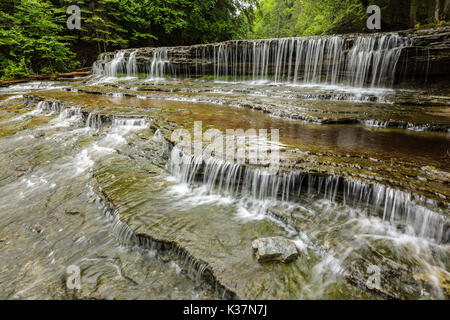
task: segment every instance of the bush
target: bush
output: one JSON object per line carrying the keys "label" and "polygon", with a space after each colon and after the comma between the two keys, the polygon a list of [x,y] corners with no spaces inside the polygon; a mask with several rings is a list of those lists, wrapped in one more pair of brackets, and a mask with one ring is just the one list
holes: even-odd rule
{"label": "bush", "polygon": [[0,74],[2,74],[1,80],[5,80],[17,78],[22,78],[30,75],[30,71],[27,67],[26,64],[25,59],[23,56],[19,62],[17,62],[9,60],[5,60],[2,66],[4,65],[5,66],[1,68]]}

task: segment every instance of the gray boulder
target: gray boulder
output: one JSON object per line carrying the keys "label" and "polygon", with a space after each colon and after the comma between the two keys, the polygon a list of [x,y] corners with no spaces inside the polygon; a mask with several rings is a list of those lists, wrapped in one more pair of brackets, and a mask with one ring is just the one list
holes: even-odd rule
{"label": "gray boulder", "polygon": [[277,261],[286,263],[290,262],[294,260],[298,257],[298,252],[295,244],[293,241],[286,239],[282,237],[271,237],[267,238],[261,238],[253,241],[252,246],[258,261],[258,262]]}

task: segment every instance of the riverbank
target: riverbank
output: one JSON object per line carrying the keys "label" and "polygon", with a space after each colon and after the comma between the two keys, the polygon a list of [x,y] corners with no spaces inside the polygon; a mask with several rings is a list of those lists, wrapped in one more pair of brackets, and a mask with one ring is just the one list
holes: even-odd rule
{"label": "riverbank", "polygon": [[[15,79],[5,80],[0,81],[0,87],[6,87],[17,84],[30,82],[32,81],[55,80],[66,78],[74,78],[87,76],[91,74],[91,71],[74,71],[74,72],[65,73],[49,75],[39,75],[22,78]],[[90,68],[86,68],[88,69],[90,70]]]}

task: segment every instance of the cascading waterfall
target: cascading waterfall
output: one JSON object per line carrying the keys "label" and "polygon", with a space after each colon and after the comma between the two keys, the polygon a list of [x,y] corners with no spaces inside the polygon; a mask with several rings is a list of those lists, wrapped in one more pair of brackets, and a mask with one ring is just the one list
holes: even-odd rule
{"label": "cascading waterfall", "polygon": [[60,114],[59,117],[60,120],[65,119],[73,118],[75,117],[79,119],[81,119],[82,116],[81,109],[80,107],[73,107],[69,108],[63,108],[63,109]]}
{"label": "cascading waterfall", "polygon": [[153,57],[149,66],[148,72],[148,76],[151,78],[159,78],[163,77],[168,74],[172,74],[171,62],[170,62],[168,50],[165,48],[158,48],[153,52]]}
{"label": "cascading waterfall", "polygon": [[106,76],[117,76],[118,73],[124,73],[126,72],[125,68],[126,64],[125,59],[125,51],[119,50],[115,55],[112,61],[108,63],[106,63],[104,67],[104,71]]}
{"label": "cascading waterfall", "polygon": [[[395,73],[397,65],[401,52],[400,48],[406,45],[406,41],[397,36],[388,36],[384,35],[379,38],[367,37],[358,37],[352,50],[350,51],[348,60],[347,71],[351,76],[350,83],[355,86],[362,86],[369,81],[372,87],[378,87],[383,84],[391,86],[395,77]],[[382,83],[383,79],[386,82]]]}
{"label": "cascading waterfall", "polygon": [[90,113],[87,118],[86,123],[86,128],[91,129],[97,130],[101,130],[103,126],[102,118],[101,115],[98,115]]}
{"label": "cascading waterfall", "polygon": [[129,57],[126,66],[127,76],[131,77],[132,76],[136,75],[138,72],[137,63],[136,58],[137,50],[136,50],[132,52]]}
{"label": "cascading waterfall", "polygon": [[224,77],[242,81],[250,76],[253,81],[272,79],[276,82],[285,82],[297,84],[344,84],[357,87],[361,87],[366,84],[372,87],[391,86],[395,77],[395,72],[402,48],[408,44],[408,40],[393,33],[392,35],[358,36],[354,41],[353,45],[349,46],[348,42],[342,37],[338,36],[331,37],[295,38],[243,41],[230,42],[216,45],[213,50],[214,74],[216,79]]}
{"label": "cascading waterfall", "polygon": [[[143,116],[115,116],[111,119],[102,115],[93,113],[89,113],[85,123],[85,128],[101,131],[105,125],[105,122],[110,125],[113,130],[123,128],[144,129],[149,128],[151,120],[149,117]],[[58,114],[58,119],[62,120],[76,117],[81,120],[83,116],[80,107],[73,107],[67,108],[63,105],[57,102],[39,101],[36,106],[36,112],[45,112],[51,114]]]}
{"label": "cascading waterfall", "polygon": [[[179,148],[174,148],[172,152],[172,159],[170,166],[172,174],[181,182],[194,185],[200,181],[210,193],[217,193],[239,197],[245,197],[257,200],[267,200],[289,202],[296,202],[304,197],[311,198],[326,199],[332,202],[339,202],[345,205],[362,208],[386,221],[399,226],[406,226],[405,232],[412,235],[431,239],[439,243],[448,243],[450,239],[450,223],[446,217],[430,210],[425,206],[429,201],[395,189],[379,184],[369,184],[336,176],[322,176],[292,172],[288,173],[268,174],[263,170],[244,166],[217,158],[211,157],[203,161],[199,156],[186,156]],[[432,206],[438,206],[435,202]]]}
{"label": "cascading waterfall", "polygon": [[61,104],[57,102],[53,102],[41,101],[37,103],[36,110],[38,112],[46,112],[50,114],[59,114],[58,118],[61,120],[67,119],[75,117],[81,118],[81,108],[79,107],[72,107],[68,108]]}
{"label": "cascading waterfall", "polygon": [[177,48],[155,48],[150,50],[150,56],[143,65],[137,65],[136,58],[140,49],[117,51],[111,61],[106,62],[107,54],[92,66],[96,74],[101,73],[108,76],[116,76],[120,73],[125,73],[129,76],[145,71],[150,78],[160,78],[166,76],[175,76],[183,74],[213,75],[216,80],[228,80],[241,81],[245,80],[282,82],[303,85],[317,84],[344,85],[356,87],[390,87],[394,83],[397,66],[402,49],[411,44],[409,39],[395,34],[378,34],[352,37],[347,38],[342,36],[291,38],[237,41],[233,41],[201,46],[186,47],[178,53]]}
{"label": "cascading waterfall", "polygon": [[58,102],[54,102],[40,101],[37,105],[36,110],[40,112],[44,112],[55,113],[60,114],[63,108]]}
{"label": "cascading waterfall", "polygon": [[149,121],[147,117],[119,117],[117,116],[113,118],[112,122],[112,126],[113,128],[126,127],[143,128],[148,128],[149,124]]}

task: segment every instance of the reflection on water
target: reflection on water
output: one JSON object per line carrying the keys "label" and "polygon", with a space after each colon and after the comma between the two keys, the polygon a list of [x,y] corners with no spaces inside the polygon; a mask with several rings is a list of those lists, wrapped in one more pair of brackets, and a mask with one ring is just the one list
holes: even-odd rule
{"label": "reflection on water", "polygon": [[[389,212],[382,215],[372,214],[370,206],[358,205],[369,199],[362,187],[336,192],[326,178],[317,178],[314,183],[324,185],[325,197],[319,196],[321,188],[299,191],[297,197],[292,196],[300,187],[311,186],[312,182],[288,181],[280,192],[269,192],[269,180],[256,186],[249,183],[250,177],[239,179],[221,166],[188,173],[193,179],[187,180],[170,163],[170,147],[164,138],[170,129],[182,125],[191,130],[194,121],[203,121],[204,128],[231,129],[280,129],[280,141],[289,146],[287,154],[298,152],[336,158],[335,165],[347,158],[356,168],[359,158],[369,159],[375,168],[389,172],[400,161],[402,173],[415,174],[412,168],[433,167],[443,170],[439,180],[444,182],[450,159],[442,157],[450,147],[447,133],[372,128],[347,124],[318,125],[279,118],[246,108],[235,108],[209,103],[117,96],[109,96],[51,90],[38,94],[72,103],[68,106],[41,103],[37,109],[10,104],[21,96],[8,92],[0,120],[0,255],[3,263],[0,267],[1,298],[14,299],[56,298],[141,299],[214,299],[228,297],[218,289],[219,283],[241,298],[264,299],[367,299],[390,298],[415,299],[446,299],[449,294],[449,253],[444,224],[440,237],[431,237],[426,229],[443,210],[424,209],[423,232],[417,229],[416,220],[392,221],[400,200],[409,202],[408,210],[413,207],[412,199],[392,189],[382,189],[393,194]],[[291,264],[258,263],[252,253],[251,244],[254,239],[268,236],[283,236],[294,241],[300,253],[299,258]],[[79,266],[82,288],[75,291],[66,287],[68,266]],[[372,291],[365,288],[369,269],[373,266],[380,268],[381,288]],[[167,246],[147,245],[143,238],[163,241]],[[30,90],[33,85],[10,91]]]}
{"label": "reflection on water", "polygon": [[316,125],[272,117],[259,112],[243,108],[232,108],[208,103],[181,101],[176,101],[141,99],[129,97],[110,97],[78,93],[52,92],[48,95],[59,97],[95,108],[103,109],[108,106],[104,112],[136,112],[135,108],[139,108],[141,113],[150,112],[155,109],[168,113],[168,119],[184,124],[188,128],[192,128],[194,121],[201,121],[224,132],[228,129],[268,129],[275,128],[280,130],[280,139],[283,143],[306,149],[313,147],[325,152],[344,155],[349,154],[364,154],[385,160],[396,159],[407,161],[412,159],[424,165],[432,165],[446,170],[450,169],[450,160],[444,157],[446,153],[450,148],[450,141],[446,133],[432,133],[422,134],[417,132],[395,129],[382,129],[370,128],[354,125]]}

